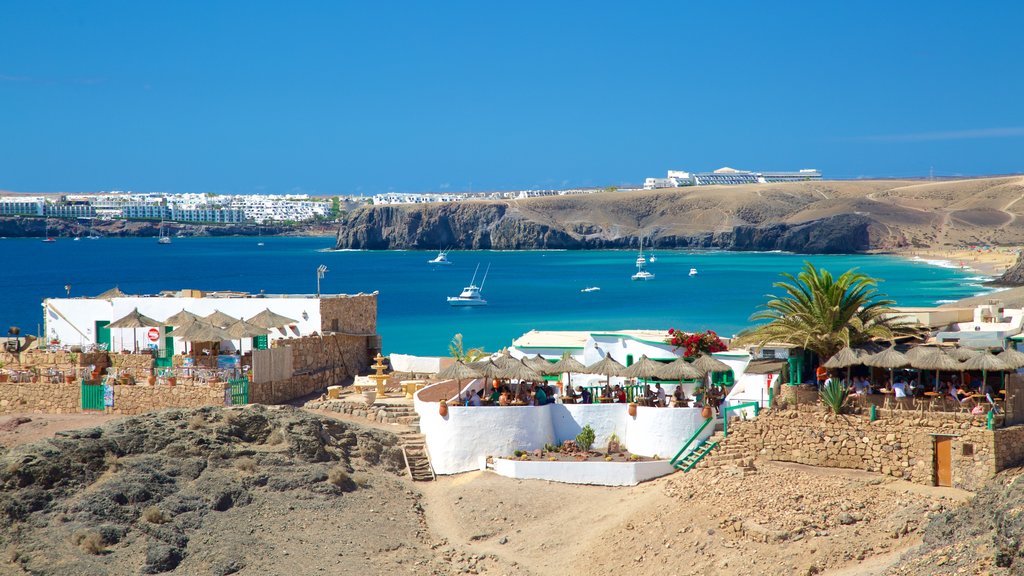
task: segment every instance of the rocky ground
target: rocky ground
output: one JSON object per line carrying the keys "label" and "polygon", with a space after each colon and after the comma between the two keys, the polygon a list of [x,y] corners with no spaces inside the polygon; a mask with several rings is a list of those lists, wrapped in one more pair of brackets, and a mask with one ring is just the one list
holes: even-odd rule
{"label": "rocky ground", "polygon": [[[419,495],[403,477],[404,463],[394,435],[290,409],[245,408],[235,409],[170,410],[114,421],[102,427],[60,432],[52,439],[14,447],[0,457],[0,574],[127,574],[172,572],[183,574],[381,574],[458,572],[461,559],[448,560],[430,546],[439,546],[426,531]],[[482,567],[489,561],[483,557],[472,562]]]}
{"label": "rocky ground", "polygon": [[[1017,472],[1005,473],[973,499],[968,492],[922,486],[870,473],[775,463],[695,470],[625,489],[513,480],[482,471],[415,484],[406,478],[394,427],[292,408],[246,408],[175,410],[113,420],[102,427],[58,432],[51,438],[0,450],[0,574],[451,574],[564,575],[831,574],[835,575],[1022,574],[1020,551],[1024,489]],[[0,439],[13,433],[0,427]]]}

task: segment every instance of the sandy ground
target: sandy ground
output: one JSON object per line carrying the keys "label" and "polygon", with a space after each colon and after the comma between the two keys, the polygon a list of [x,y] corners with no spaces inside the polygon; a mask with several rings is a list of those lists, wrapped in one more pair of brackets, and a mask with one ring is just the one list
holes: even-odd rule
{"label": "sandy ground", "polygon": [[53,436],[58,431],[91,427],[100,425],[123,416],[102,414],[43,414],[28,413],[0,416],[0,445],[8,448]]}
{"label": "sandy ground", "polygon": [[1016,262],[1017,257],[1020,247],[998,247],[1000,248],[969,250],[923,249],[899,250],[891,253],[900,256],[925,260],[944,261],[956,266],[990,276],[996,276],[1001,274]]}

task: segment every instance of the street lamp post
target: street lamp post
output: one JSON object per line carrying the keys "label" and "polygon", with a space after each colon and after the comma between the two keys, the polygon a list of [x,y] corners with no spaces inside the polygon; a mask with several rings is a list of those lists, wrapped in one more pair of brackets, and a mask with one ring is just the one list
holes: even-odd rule
{"label": "street lamp post", "polygon": [[320,282],[324,277],[328,269],[325,265],[320,265],[317,269],[317,297],[320,298]]}

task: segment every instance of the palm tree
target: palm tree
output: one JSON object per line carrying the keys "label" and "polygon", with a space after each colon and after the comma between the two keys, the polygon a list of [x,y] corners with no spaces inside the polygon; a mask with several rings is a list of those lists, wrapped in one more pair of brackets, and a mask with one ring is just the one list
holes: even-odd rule
{"label": "palm tree", "polygon": [[872,341],[890,341],[903,337],[921,335],[923,329],[918,323],[896,313],[891,307],[895,303],[876,290],[877,280],[852,269],[835,278],[826,269],[819,269],[809,262],[805,262],[803,270],[795,277],[787,272],[780,275],[788,281],[774,283],[773,287],[785,290],[786,296],[769,295],[770,300],[758,312],[751,316],[752,321],[769,321],[740,334],[736,342],[762,346],[771,342],[792,344],[815,352],[823,362],[845,346],[855,346]]}
{"label": "palm tree", "polygon": [[457,333],[453,338],[449,346],[449,351],[452,357],[458,361],[462,361],[466,364],[480,360],[489,355],[481,348],[472,348],[468,350],[464,350],[463,337],[461,333]]}

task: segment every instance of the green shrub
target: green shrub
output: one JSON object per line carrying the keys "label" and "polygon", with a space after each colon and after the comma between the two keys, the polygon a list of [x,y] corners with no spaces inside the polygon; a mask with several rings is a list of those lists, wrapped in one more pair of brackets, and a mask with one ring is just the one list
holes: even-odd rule
{"label": "green shrub", "polygon": [[833,378],[829,383],[823,385],[819,393],[822,402],[828,406],[834,414],[840,414],[848,395],[848,391],[842,383]]}
{"label": "green shrub", "polygon": [[515,456],[514,457],[518,458],[524,455],[524,451],[520,450],[514,450],[513,455]]}
{"label": "green shrub", "polygon": [[582,451],[589,451],[595,440],[596,436],[594,431],[591,426],[587,423],[576,437],[576,443]]}
{"label": "green shrub", "polygon": [[559,447],[549,443],[545,443],[544,451],[549,452],[557,452],[559,451]]}

